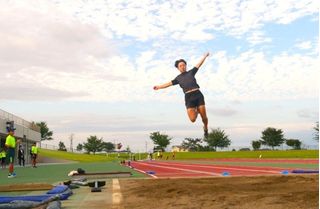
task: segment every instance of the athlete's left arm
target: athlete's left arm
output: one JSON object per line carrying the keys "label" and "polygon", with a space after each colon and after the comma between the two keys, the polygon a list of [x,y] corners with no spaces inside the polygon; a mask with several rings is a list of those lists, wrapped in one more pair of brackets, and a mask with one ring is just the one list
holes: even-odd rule
{"label": "athlete's left arm", "polygon": [[204,62],[207,57],[209,56],[209,52],[205,53],[197,65],[194,66],[199,69]]}

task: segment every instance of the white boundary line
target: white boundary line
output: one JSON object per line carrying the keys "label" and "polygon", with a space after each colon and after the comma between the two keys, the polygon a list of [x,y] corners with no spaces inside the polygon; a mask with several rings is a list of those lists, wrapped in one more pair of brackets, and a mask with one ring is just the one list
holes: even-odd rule
{"label": "white boundary line", "polygon": [[123,199],[121,192],[119,181],[118,179],[113,179],[112,190],[113,191],[112,194],[112,208],[120,208],[120,205],[122,201],[122,197]]}
{"label": "white boundary line", "polygon": [[218,176],[222,175],[219,173],[210,172],[202,171],[194,170],[190,169],[176,168],[171,166],[171,167],[159,165],[150,164],[146,163],[143,163],[139,162],[139,164],[155,167],[165,168],[167,169],[176,170],[185,171],[193,173],[197,173],[206,174]]}
{"label": "white boundary line", "polygon": [[154,178],[158,178],[158,177],[152,174],[150,174],[142,170],[134,168],[134,170],[138,171],[139,172],[144,173]]}
{"label": "white boundary line", "polygon": [[[199,164],[195,165],[198,167],[208,168],[225,169],[226,171],[229,170],[247,171],[260,172],[265,172],[275,174],[280,174],[280,171],[261,170],[238,168],[223,167],[219,167],[210,165],[197,165]],[[170,163],[156,162],[157,164],[164,165],[176,165],[188,167],[192,166],[196,166],[194,165],[196,164],[190,165],[189,165],[181,163]]]}

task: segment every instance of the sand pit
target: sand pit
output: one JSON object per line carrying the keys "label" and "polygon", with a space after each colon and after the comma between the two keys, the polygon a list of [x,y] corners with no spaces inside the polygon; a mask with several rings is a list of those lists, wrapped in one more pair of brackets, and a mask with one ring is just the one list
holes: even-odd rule
{"label": "sand pit", "polygon": [[164,209],[175,208],[197,209],[201,208],[206,209],[240,208],[283,209],[288,208],[292,209],[297,208],[319,208],[319,184],[318,175],[273,175],[271,176],[237,177],[223,177],[183,179],[137,179],[133,180],[125,179],[120,179],[121,192],[123,197],[122,206],[125,208],[135,208],[144,209],[151,208]]}

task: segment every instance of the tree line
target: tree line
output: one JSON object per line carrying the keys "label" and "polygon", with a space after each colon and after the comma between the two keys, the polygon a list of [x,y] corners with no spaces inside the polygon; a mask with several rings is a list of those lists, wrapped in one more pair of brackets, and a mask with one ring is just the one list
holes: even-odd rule
{"label": "tree line", "polygon": [[[231,141],[225,131],[219,128],[210,130],[207,138],[186,138],[181,142],[181,147],[190,151],[217,151],[218,148],[222,149],[227,148],[231,145]],[[270,147],[273,149],[285,143],[288,146],[293,148],[291,149],[301,149],[302,142],[298,139],[288,139],[284,138],[284,134],[282,130],[271,127],[269,127],[262,131],[262,135],[260,139],[252,140],[251,145],[254,150],[259,150],[262,145]],[[122,143],[115,144],[111,142],[107,142],[103,141],[103,138],[99,138],[96,136],[90,136],[87,138],[87,142],[79,143],[76,148],[79,151],[85,150],[87,153],[106,152],[114,151],[116,149],[120,150],[122,146]],[[149,137],[153,142],[155,146],[153,150],[160,150],[165,151],[168,146],[171,143],[172,137],[161,133],[159,131],[155,132],[151,132]],[[35,125],[40,126],[41,140],[51,140],[52,138],[53,132],[49,130],[46,122],[39,122]],[[319,141],[319,122],[316,122],[316,126],[313,127],[314,131],[314,140]],[[66,147],[63,142],[60,141],[58,150],[63,151],[67,151]],[[126,151],[130,152],[129,146],[127,146]]]}
{"label": "tree line", "polygon": [[[181,147],[189,151],[217,151],[218,148],[222,149],[231,146],[231,141],[225,131],[218,128],[210,131],[207,138],[186,138],[181,142]],[[282,130],[271,127],[269,127],[262,131],[262,135],[260,139],[251,141],[251,145],[254,150],[259,150],[262,145],[269,147],[273,150],[277,147],[285,143],[290,147],[297,150],[301,149],[302,142],[298,139],[288,139],[284,138],[284,134]],[[162,134],[158,132],[154,132],[150,134],[150,139],[154,142],[155,146],[154,150],[159,150],[164,151],[170,143],[172,138],[165,134]],[[314,140],[319,141],[319,122],[317,122],[315,127],[312,128],[315,130],[314,136]]]}

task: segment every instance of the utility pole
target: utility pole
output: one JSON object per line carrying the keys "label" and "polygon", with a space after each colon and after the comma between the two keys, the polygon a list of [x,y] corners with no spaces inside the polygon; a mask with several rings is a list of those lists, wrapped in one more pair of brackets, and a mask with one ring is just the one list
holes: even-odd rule
{"label": "utility pole", "polygon": [[74,135],[73,132],[70,136],[70,151],[73,152],[73,139]]}
{"label": "utility pole", "polygon": [[146,153],[148,153],[148,152],[147,145],[148,147],[147,141],[145,141],[145,145]]}

